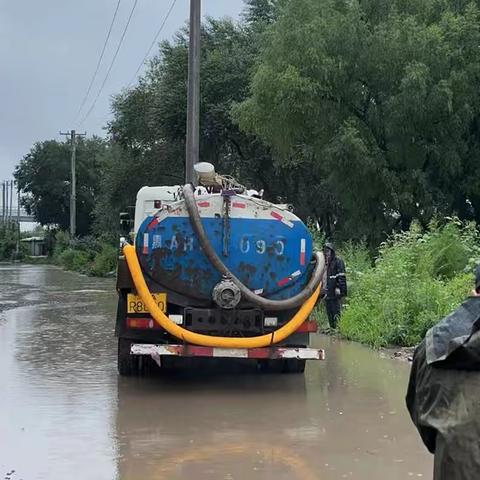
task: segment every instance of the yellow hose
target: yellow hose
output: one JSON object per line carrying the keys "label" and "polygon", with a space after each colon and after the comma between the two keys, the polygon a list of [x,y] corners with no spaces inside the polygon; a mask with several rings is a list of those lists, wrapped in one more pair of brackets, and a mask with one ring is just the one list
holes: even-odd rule
{"label": "yellow hose", "polygon": [[187,343],[210,347],[229,348],[258,348],[268,346],[280,342],[295,332],[307,318],[314,307],[320,292],[321,284],[292,318],[290,321],[272,333],[254,337],[243,338],[223,337],[213,336],[196,333],[183,328],[174,323],[163,313],[154,300],[149,290],[144,278],[136,253],[134,246],[130,245],[124,245],[123,251],[137,292],[154,320],[163,328],[172,335]]}

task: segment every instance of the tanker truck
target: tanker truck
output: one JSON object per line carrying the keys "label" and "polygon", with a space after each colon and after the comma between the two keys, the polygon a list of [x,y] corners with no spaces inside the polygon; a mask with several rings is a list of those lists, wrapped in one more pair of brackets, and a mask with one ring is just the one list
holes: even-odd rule
{"label": "tanker truck", "polygon": [[231,177],[217,174],[212,164],[202,162],[195,165],[198,183],[181,186],[144,186],[137,194],[133,227],[130,239],[122,237],[117,276],[118,305],[116,323],[116,335],[118,339],[118,370],[120,375],[137,375],[149,361],[166,368],[182,358],[206,357],[247,359],[263,370],[287,373],[304,373],[306,360],[323,360],[325,351],[309,347],[309,335],[317,330],[316,322],[309,317],[318,299],[325,264],[323,254],[314,252],[311,234],[305,224],[293,213],[288,205],[275,204],[262,199],[262,193],[247,189]]}

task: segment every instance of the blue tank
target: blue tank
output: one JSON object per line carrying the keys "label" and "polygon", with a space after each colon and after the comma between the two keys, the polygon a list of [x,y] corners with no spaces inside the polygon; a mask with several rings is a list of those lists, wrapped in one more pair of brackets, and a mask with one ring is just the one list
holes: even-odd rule
{"label": "blue tank", "polygon": [[[309,265],[312,254],[312,237],[302,221],[287,209],[259,199],[243,195],[232,195],[227,200],[220,194],[196,196],[197,205],[204,229],[213,248],[229,270],[241,280],[249,289],[267,298],[279,300],[289,298],[301,291],[307,282],[310,274]],[[144,220],[137,233],[136,246],[138,257],[144,272],[159,284],[188,297],[202,299],[212,299],[212,289],[221,281],[221,276],[206,258],[192,229],[184,200],[168,203]]]}

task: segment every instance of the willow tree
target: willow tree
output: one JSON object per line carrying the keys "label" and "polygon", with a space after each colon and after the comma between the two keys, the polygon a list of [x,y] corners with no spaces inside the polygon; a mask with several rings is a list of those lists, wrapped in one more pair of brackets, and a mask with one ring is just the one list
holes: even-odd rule
{"label": "willow tree", "polygon": [[366,237],[374,244],[395,227],[407,227],[414,217],[426,224],[434,215],[456,213],[464,219],[473,216],[480,221],[479,125],[480,95],[478,84],[480,76],[480,15],[476,2],[433,0],[364,0],[284,0],[279,2],[275,21],[265,34],[253,76],[249,98],[234,108],[233,114],[243,131],[258,136],[275,151],[277,170],[284,169],[299,180],[307,205],[322,212],[326,223],[344,237],[353,238]]}

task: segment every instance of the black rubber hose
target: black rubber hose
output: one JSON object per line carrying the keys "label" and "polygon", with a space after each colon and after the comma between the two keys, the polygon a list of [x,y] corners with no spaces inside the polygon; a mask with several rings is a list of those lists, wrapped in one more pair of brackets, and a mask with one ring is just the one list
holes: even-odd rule
{"label": "black rubber hose", "polygon": [[191,185],[188,184],[183,187],[183,194],[191,225],[194,232],[197,236],[201,247],[206,256],[214,268],[223,276],[229,277],[237,286],[240,290],[244,299],[261,307],[266,310],[286,310],[295,308],[303,304],[314,292],[320,284],[325,266],[325,262],[323,254],[318,252],[315,253],[316,263],[309,282],[301,292],[291,298],[283,300],[269,300],[254,293],[239,280],[225,265],[211,246],[202,224],[194,196],[194,191]]}

